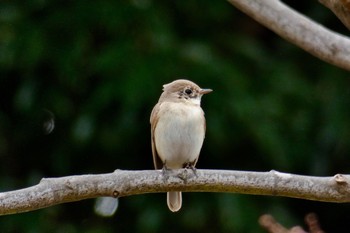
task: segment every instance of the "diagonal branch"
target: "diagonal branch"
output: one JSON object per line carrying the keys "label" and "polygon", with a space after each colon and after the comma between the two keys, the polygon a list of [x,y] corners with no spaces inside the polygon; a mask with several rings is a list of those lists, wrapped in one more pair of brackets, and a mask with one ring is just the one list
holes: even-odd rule
{"label": "diagonal branch", "polygon": [[0,215],[11,214],[30,211],[62,203],[76,201],[103,196],[121,197],[139,194],[173,191],[198,192],[225,192],[247,194],[281,196],[329,202],[350,202],[350,175],[336,175],[332,177],[319,177],[305,176],[276,172],[277,171],[263,172],[235,171],[217,170],[197,170],[195,176],[191,170],[182,169],[170,171],[165,178],[161,170],[129,171],[117,170],[113,173],[94,175],[90,175],[70,176],[58,178],[43,178],[39,184],[28,188],[12,191],[0,193]]}
{"label": "diagonal branch", "polygon": [[350,71],[350,40],[349,38],[330,30],[317,23],[297,12],[278,0],[227,0],[233,5],[260,23],[285,39],[324,61],[339,67]]}

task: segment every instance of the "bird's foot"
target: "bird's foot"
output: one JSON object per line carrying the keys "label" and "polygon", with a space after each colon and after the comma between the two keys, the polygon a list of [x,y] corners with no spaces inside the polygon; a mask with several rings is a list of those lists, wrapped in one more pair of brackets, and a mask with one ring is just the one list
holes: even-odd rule
{"label": "bird's foot", "polygon": [[169,177],[169,173],[170,169],[167,167],[165,162],[164,162],[162,170],[162,173],[164,181],[167,181]]}
{"label": "bird's foot", "polygon": [[185,164],[185,169],[191,169],[193,173],[196,177],[198,177],[196,168],[195,167],[193,163],[189,162]]}
{"label": "bird's foot", "polygon": [[[196,176],[197,178],[196,168],[195,168],[193,163],[189,162],[183,165],[184,169],[183,172],[178,175],[178,177],[184,181],[186,184],[188,179],[193,177],[193,175]],[[188,173],[188,169],[191,169],[193,173],[194,174],[192,175]]]}

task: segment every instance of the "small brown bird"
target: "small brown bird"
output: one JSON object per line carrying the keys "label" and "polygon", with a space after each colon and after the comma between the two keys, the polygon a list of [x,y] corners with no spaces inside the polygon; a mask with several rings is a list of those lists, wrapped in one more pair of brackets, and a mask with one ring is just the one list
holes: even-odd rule
{"label": "small brown bird", "polygon": [[[209,89],[202,89],[197,85],[189,80],[179,79],[167,84],[163,85],[163,91],[158,102],[153,109],[150,117],[153,160],[155,169],[178,169],[187,167],[194,168],[198,159],[205,135],[206,126],[204,113],[200,105],[202,95],[209,93],[213,90]],[[167,203],[169,208],[172,212],[176,212],[181,208],[182,202],[182,197],[181,192],[167,192]]]}

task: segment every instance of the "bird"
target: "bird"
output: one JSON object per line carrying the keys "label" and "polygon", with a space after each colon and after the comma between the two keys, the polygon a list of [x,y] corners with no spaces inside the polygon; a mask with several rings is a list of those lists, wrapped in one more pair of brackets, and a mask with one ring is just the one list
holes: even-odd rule
{"label": "bird", "polygon": [[[152,110],[150,118],[151,130],[151,137],[153,160],[155,169],[169,170],[173,169],[190,168],[194,170],[203,144],[206,128],[204,113],[200,105],[201,101],[201,97],[205,94],[212,92],[212,89],[203,89],[193,82],[185,79],[179,79],[170,83],[163,85],[163,91],[157,103]],[[175,212],[180,211],[182,204],[182,194],[178,191],[171,191],[167,193],[167,204],[170,211]]]}

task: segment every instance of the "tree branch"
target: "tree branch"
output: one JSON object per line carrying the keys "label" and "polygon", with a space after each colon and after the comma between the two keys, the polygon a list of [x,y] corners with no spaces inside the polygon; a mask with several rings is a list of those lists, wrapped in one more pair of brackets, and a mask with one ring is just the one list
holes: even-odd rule
{"label": "tree branch", "polygon": [[267,214],[263,215],[259,218],[259,222],[261,226],[271,233],[321,233],[325,233],[321,228],[317,217],[315,213],[310,213],[306,215],[305,220],[306,225],[307,223],[308,229],[310,231],[307,232],[299,226],[295,226],[290,229],[286,228],[274,219],[273,216]]}
{"label": "tree branch", "polygon": [[233,5],[260,23],[285,39],[324,61],[339,67],[350,71],[350,39],[342,35],[332,31],[315,22],[292,9],[278,0],[227,0]]}
{"label": "tree branch", "polygon": [[197,170],[195,175],[191,170],[180,169],[170,171],[164,176],[161,170],[129,171],[118,170],[108,174],[90,175],[70,176],[58,178],[46,178],[41,180],[39,184],[28,188],[12,191],[0,193],[0,215],[11,214],[30,211],[62,203],[76,201],[103,196],[121,197],[139,194],[173,191],[196,192],[224,192],[248,194],[282,196],[329,202],[350,202],[350,175],[336,175],[332,177],[319,177],[305,176],[276,172],[277,171],[263,172],[233,171],[217,170]]}

